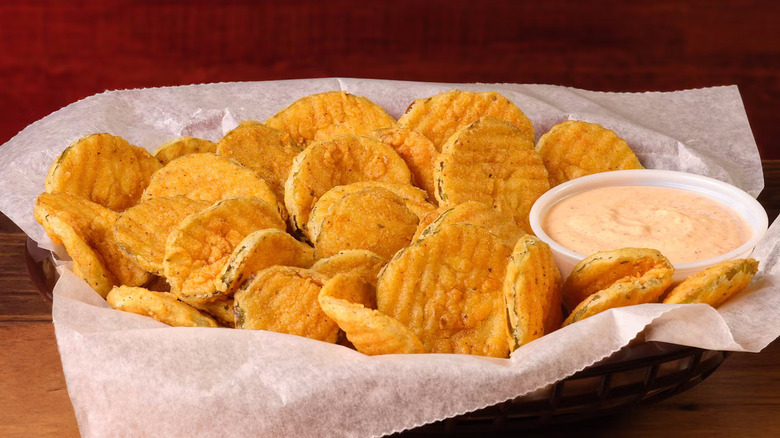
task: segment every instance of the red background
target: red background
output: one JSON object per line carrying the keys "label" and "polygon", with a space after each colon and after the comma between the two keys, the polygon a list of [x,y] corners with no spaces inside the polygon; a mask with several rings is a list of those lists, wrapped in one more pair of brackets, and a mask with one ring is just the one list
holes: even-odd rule
{"label": "red background", "polygon": [[65,1],[0,2],[0,143],[4,143],[26,125],[74,101],[105,90],[224,81],[240,81],[341,76],[448,82],[493,82],[550,83],[601,91],[660,91],[728,84],[738,84],[763,158],[780,159],[780,124],[777,116],[780,106],[780,3],[772,1],[542,1],[406,1],[380,2],[340,0],[333,1],[259,2],[240,0],[219,2],[189,1],[129,2]]}

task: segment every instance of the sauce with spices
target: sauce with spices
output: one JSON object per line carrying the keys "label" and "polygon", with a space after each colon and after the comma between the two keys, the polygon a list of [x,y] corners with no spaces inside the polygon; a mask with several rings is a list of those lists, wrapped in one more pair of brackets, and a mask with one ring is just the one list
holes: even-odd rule
{"label": "sauce with spices", "polygon": [[737,248],[752,237],[752,230],[746,221],[733,209],[704,195],[676,188],[648,186],[614,186],[598,188],[568,196],[552,206],[542,221],[542,227],[550,237],[564,247],[586,256],[596,252],[627,247],[637,247],[657,249],[674,264],[688,263],[715,257]]}

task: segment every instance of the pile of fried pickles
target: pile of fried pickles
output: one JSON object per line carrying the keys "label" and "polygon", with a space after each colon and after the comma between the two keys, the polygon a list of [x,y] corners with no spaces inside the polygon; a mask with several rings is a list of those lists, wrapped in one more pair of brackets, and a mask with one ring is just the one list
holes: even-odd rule
{"label": "pile of fried pickles", "polygon": [[216,142],[185,136],[160,146],[153,154],[109,133],[91,133],[68,146],[52,164],[33,213],[53,241],[64,246],[73,261],[73,271],[117,309],[144,315],[173,326],[225,327],[280,332],[347,346],[368,355],[408,353],[453,353],[508,357],[515,349],[546,334],[610,308],[651,302],[720,304],[749,284],[758,267],[754,259],[727,261],[672,286],[673,265],[656,249],[632,248],[596,253],[583,260],[566,280],[561,278],[548,245],[532,235],[527,216],[534,201],[553,186],[580,176],[609,170],[643,168],[629,145],[614,132],[594,123],[570,120],[554,126],[536,143],[532,123],[519,107],[498,93],[452,90],[413,102],[398,121],[367,98],[336,90],[308,96],[294,102],[263,122],[245,120]]}

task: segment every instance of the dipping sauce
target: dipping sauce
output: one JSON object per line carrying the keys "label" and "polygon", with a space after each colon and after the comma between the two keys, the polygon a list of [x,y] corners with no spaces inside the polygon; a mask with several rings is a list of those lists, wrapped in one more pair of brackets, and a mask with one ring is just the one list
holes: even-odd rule
{"label": "dipping sauce", "polygon": [[674,264],[688,263],[715,257],[737,248],[752,237],[752,230],[746,221],[731,208],[704,195],[676,188],[648,186],[615,186],[598,188],[572,195],[553,205],[542,220],[542,227],[549,237],[565,247],[585,256],[601,251],[630,247],[652,248],[660,251]]}

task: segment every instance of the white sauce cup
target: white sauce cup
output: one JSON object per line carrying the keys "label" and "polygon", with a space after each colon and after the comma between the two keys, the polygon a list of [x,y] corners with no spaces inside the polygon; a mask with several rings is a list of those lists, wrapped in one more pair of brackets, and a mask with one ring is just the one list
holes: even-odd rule
{"label": "white sauce cup", "polygon": [[529,219],[532,230],[536,236],[550,246],[556,263],[564,280],[568,277],[576,264],[587,256],[573,251],[564,247],[550,238],[542,227],[542,220],[553,205],[565,198],[575,194],[598,188],[614,186],[647,186],[666,187],[685,190],[707,196],[730,207],[745,220],[752,230],[752,237],[738,248],[716,257],[693,262],[674,265],[675,271],[673,281],[678,282],[690,275],[724,261],[749,257],[757,243],[761,240],[768,228],[768,218],[765,209],[749,194],[734,186],[712,178],[688,173],[667,170],[641,169],[604,172],[580,177],[557,186],[546,192],[535,202],[530,211]]}

